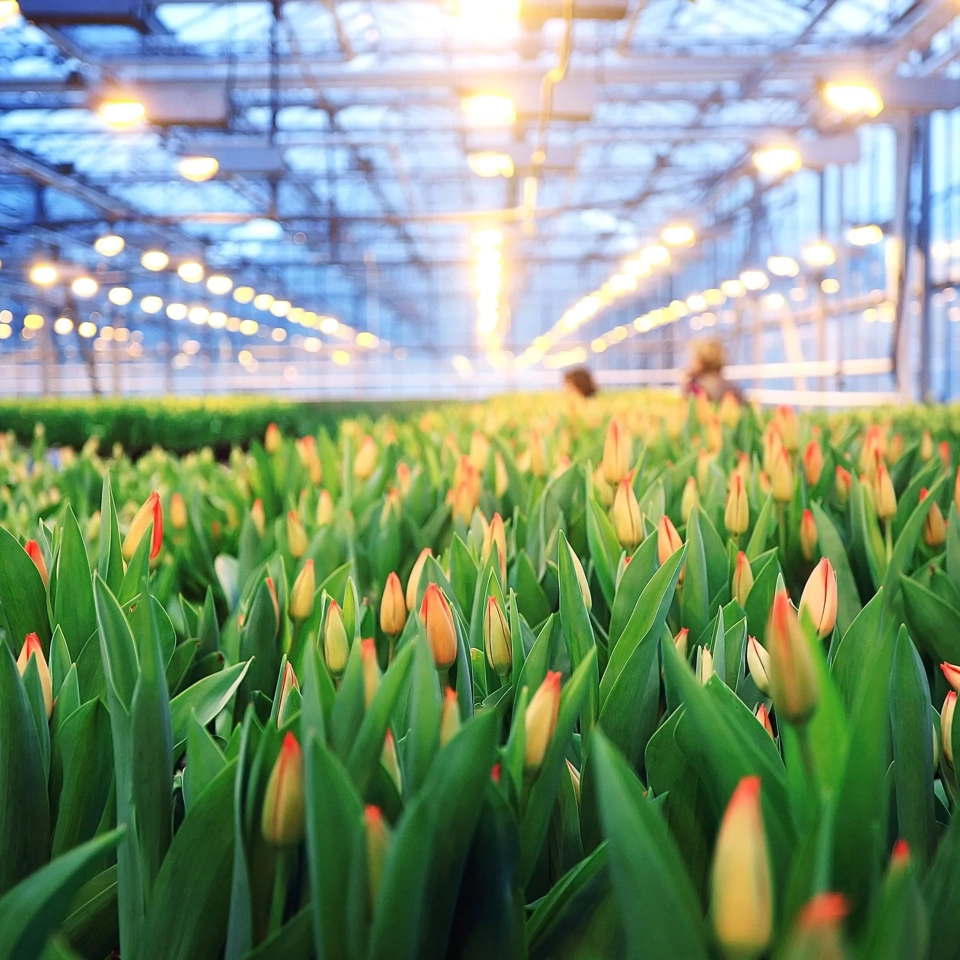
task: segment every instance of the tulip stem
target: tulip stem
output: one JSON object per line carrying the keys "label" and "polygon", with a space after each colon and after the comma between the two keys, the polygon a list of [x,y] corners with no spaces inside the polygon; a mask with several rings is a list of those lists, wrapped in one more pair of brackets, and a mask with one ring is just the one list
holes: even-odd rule
{"label": "tulip stem", "polygon": [[292,663],[298,662],[300,644],[302,629],[302,622],[296,619],[292,625],[291,641],[288,652],[288,660]]}
{"label": "tulip stem", "polygon": [[795,727],[799,744],[803,763],[811,790],[814,798],[819,799],[819,791],[815,760],[812,750],[807,723],[805,722]]}
{"label": "tulip stem", "polygon": [[787,529],[786,520],[786,504],[781,502],[777,502],[778,524],[778,545],[782,562],[785,566],[787,559],[786,538]]}
{"label": "tulip stem", "polygon": [[885,521],[885,539],[887,564],[889,564],[892,558],[893,550],[892,519],[891,517]]}
{"label": "tulip stem", "polygon": [[292,863],[291,853],[284,849],[278,849],[276,856],[273,886],[268,928],[271,933],[277,931],[282,926]]}

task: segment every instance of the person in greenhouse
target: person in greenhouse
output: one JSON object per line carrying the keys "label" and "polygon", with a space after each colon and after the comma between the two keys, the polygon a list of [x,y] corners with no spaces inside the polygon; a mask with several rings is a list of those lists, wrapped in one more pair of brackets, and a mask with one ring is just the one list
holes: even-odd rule
{"label": "person in greenhouse", "polygon": [[589,398],[597,395],[598,389],[590,370],[585,367],[575,367],[565,372],[563,382],[565,390],[584,398]]}
{"label": "person in greenhouse", "polygon": [[723,346],[719,339],[711,338],[694,341],[691,346],[691,361],[686,374],[684,392],[688,394],[705,395],[711,402],[718,403],[725,395],[730,394],[740,403],[744,402],[743,393],[739,386],[725,377],[726,355]]}

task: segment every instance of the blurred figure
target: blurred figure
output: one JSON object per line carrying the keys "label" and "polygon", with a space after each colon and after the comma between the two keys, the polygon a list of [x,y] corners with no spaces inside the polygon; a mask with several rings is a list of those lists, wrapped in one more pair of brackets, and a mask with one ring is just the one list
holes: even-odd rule
{"label": "blurred figure", "polygon": [[727,361],[722,343],[716,339],[695,340],[691,345],[691,360],[684,388],[685,394],[704,395],[713,403],[718,403],[727,393],[731,394],[740,404],[744,402],[743,393],[739,386],[724,377],[723,371]]}
{"label": "blurred figure", "polygon": [[565,372],[563,381],[565,390],[584,398],[592,397],[599,391],[589,370],[585,367],[574,367]]}

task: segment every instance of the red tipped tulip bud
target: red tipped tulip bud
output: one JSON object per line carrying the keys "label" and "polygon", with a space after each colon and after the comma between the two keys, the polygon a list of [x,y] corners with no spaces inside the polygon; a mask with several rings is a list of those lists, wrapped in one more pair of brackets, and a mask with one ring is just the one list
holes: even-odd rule
{"label": "red tipped tulip bud", "polygon": [[700,505],[699,493],[696,478],[690,475],[686,481],[681,500],[681,518],[684,524],[688,522],[691,512]]}
{"label": "red tipped tulip bud", "polygon": [[787,939],[783,953],[784,960],[843,960],[847,955],[844,947],[842,925],[848,913],[847,900],[839,893],[824,893],[816,896],[800,911],[793,930]]}
{"label": "red tipped tulip bud", "polygon": [[316,588],[314,562],[312,558],[308,558],[294,582],[291,592],[289,604],[289,614],[291,619],[295,621],[303,621],[310,617],[314,604],[314,595]]}
{"label": "red tipped tulip bud", "polygon": [[674,525],[667,515],[663,513],[658,523],[658,559],[661,566],[678,550],[682,547],[683,543]]}
{"label": "red tipped tulip bud", "polygon": [[674,638],[675,648],[682,659],[686,660],[688,657],[689,629],[684,627],[680,629]]}
{"label": "red tipped tulip bud", "polygon": [[498,676],[503,677],[509,673],[512,665],[512,649],[511,634],[506,618],[497,598],[489,595],[486,605],[483,624],[485,649],[488,662],[491,668]]}
{"label": "red tipped tulip bud", "polygon": [[911,855],[909,845],[905,840],[899,839],[895,844],[891,853],[891,871],[899,871],[905,869],[910,864]]}
{"label": "red tipped tulip bud", "polygon": [[402,782],[395,739],[390,729],[388,727],[385,737],[383,749],[381,755],[381,763],[387,771],[397,790],[399,795],[402,791]]}
{"label": "red tipped tulip bud", "polygon": [[380,625],[383,632],[389,636],[398,636],[405,626],[407,614],[403,589],[399,578],[396,572],[391,572],[388,576],[381,601],[380,610]]}
{"label": "red tipped tulip bud", "polygon": [[954,665],[947,662],[941,662],[940,668],[947,681],[955,691],[960,691],[960,666]]}
{"label": "red tipped tulip bud", "polygon": [[280,429],[275,422],[270,422],[266,429],[264,439],[264,448],[268,453],[273,454],[279,451],[281,446],[282,440]]}
{"label": "red tipped tulip bud", "polygon": [[617,484],[628,473],[631,454],[631,439],[616,419],[610,421],[605,439],[602,460],[603,476],[609,484]]}
{"label": "red tipped tulip bud", "polygon": [[445,690],[441,716],[439,740],[441,747],[448,743],[459,731],[461,726],[460,708],[455,690],[447,686]]}
{"label": "red tipped tulip bud", "polygon": [[407,611],[413,611],[416,605],[419,584],[423,569],[428,558],[432,557],[432,552],[429,547],[425,547],[418,556],[408,578],[405,596]]}
{"label": "red tipped tulip bud", "polygon": [[780,503],[789,502],[793,496],[795,485],[795,479],[792,465],[789,454],[784,447],[773,462],[771,477],[771,488],[774,499]]}
{"label": "red tipped tulip bud", "polygon": [[430,583],[427,587],[420,610],[420,617],[425,629],[437,670],[447,670],[456,660],[458,647],[456,630],[452,611],[447,600],[442,591],[436,583]]}
{"label": "red tipped tulip bud", "polygon": [[28,540],[25,545],[25,551],[33,562],[37,569],[43,582],[44,586],[48,586],[48,573],[43,555],[37,540]]}
{"label": "red tipped tulip bud", "polygon": [[[931,501],[923,527],[923,538],[926,545],[932,549],[936,549],[943,545],[946,539],[947,530],[945,521],[939,505],[936,501]],[[920,502],[926,501],[928,494],[927,488],[922,488],[920,492]]]}
{"label": "red tipped tulip bud", "polygon": [[348,661],[350,650],[350,644],[340,607],[335,600],[331,600],[327,608],[323,634],[323,650],[325,662],[330,673],[334,678],[338,678],[343,674]]}
{"label": "red tipped tulip bud", "polygon": [[299,702],[299,698],[290,699],[291,695],[295,690],[298,694],[300,689],[292,664],[288,662],[285,665],[279,700],[277,724],[281,728],[294,713],[293,704]]}
{"label": "red tipped tulip bud", "polygon": [[945,472],[949,472],[951,464],[951,450],[950,443],[946,440],[942,440],[938,445],[938,454]]}
{"label": "red tipped tulip bud", "polygon": [[755,716],[773,740],[774,738],[774,733],[770,719],[769,712],[765,704],[761,702],[757,706],[754,712]]}
{"label": "red tipped tulip bud", "polygon": [[35,659],[47,717],[49,719],[52,713],[53,705],[52,682],[50,671],[37,634],[29,633],[26,637],[18,658],[17,664],[21,676],[25,673],[30,659]]}
{"label": "red tipped tulip bud", "polygon": [[560,700],[561,674],[556,671],[548,671],[546,677],[531,699],[525,713],[525,771],[532,772],[539,770],[557,724]]}
{"label": "red tipped tulip bud", "polygon": [[507,549],[505,529],[503,519],[499,513],[495,513],[485,531],[481,551],[481,560],[486,563],[492,549],[496,548],[502,580],[506,578],[506,561]]}
{"label": "red tipped tulip bud", "polygon": [[378,454],[376,445],[371,435],[366,435],[362,440],[354,460],[353,468],[354,476],[360,480],[366,480],[371,476],[377,464]]}
{"label": "red tipped tulip bud", "polygon": [[941,735],[941,747],[943,756],[949,765],[953,766],[954,758],[953,754],[952,731],[957,695],[956,690],[950,690],[946,696],[940,713]]}
{"label": "red tipped tulip bud", "polygon": [[278,597],[274,582],[272,577],[266,576],[265,581],[271,600],[277,624],[279,627],[280,619],[280,611]]}
{"label": "red tipped tulip bud", "polygon": [[832,633],[837,616],[838,594],[836,572],[827,558],[822,558],[808,579],[801,597],[799,611],[807,610],[821,639],[825,638]]}
{"label": "red tipped tulip bud", "polygon": [[835,485],[837,498],[841,506],[845,506],[848,499],[852,481],[850,472],[838,465],[835,471]]}
{"label": "red tipped tulip bud", "polygon": [[778,719],[797,725],[807,722],[819,703],[819,686],[812,654],[806,639],[785,591],[779,591],[775,596],[768,626],[766,648],[770,656],[770,689],[777,711]]}
{"label": "red tipped tulip bud", "polygon": [[299,843],[303,838],[305,830],[305,809],[302,753],[298,742],[292,733],[286,733],[279,756],[272,770],[267,784],[262,813],[261,827],[264,840],[276,846],[290,846]]}
{"label": "red tipped tulip bud", "polygon": [[822,474],[824,463],[822,448],[817,440],[811,440],[805,449],[802,458],[802,465],[807,485],[812,488],[817,485]]}
{"label": "red tipped tulip bud", "polygon": [[799,423],[797,415],[793,408],[785,405],[780,405],[774,413],[773,423],[786,450],[793,452],[799,448]]}
{"label": "red tipped tulip bud", "polygon": [[736,536],[746,532],[749,526],[749,504],[742,475],[735,473],[732,477],[724,514],[724,520],[727,531],[731,534]]}
{"label": "red tipped tulip bud", "polygon": [[177,490],[171,495],[170,508],[171,526],[178,531],[186,528],[188,521],[188,517],[186,505],[183,497]]}
{"label": "red tipped tulip bud", "polygon": [[749,673],[759,691],[764,695],[768,695],[770,691],[770,656],[766,649],[752,636],[748,636],[746,659]]}
{"label": "red tipped tulip bud", "polygon": [[800,523],[800,537],[801,553],[805,560],[812,561],[815,555],[818,541],[818,532],[814,516],[811,510],[808,508],[803,511]]}
{"label": "red tipped tulip bud", "polygon": [[954,503],[959,514],[960,512],[960,465],[958,465],[954,490]]}
{"label": "red tipped tulip bud", "polygon": [[733,598],[743,607],[754,583],[754,578],[748,558],[743,551],[739,551],[737,557],[732,583],[732,590]]}
{"label": "red tipped tulip bud", "polygon": [[757,957],[769,946],[773,931],[773,902],[771,870],[760,800],[760,778],[755,775],[742,778],[730,800],[721,823],[717,839],[711,876],[711,916],[717,940],[725,953],[732,957]]}
{"label": "red tipped tulip bud", "polygon": [[303,556],[307,549],[308,543],[307,534],[299,517],[293,509],[287,512],[286,525],[286,530],[288,547],[291,554],[296,560]]}
{"label": "red tipped tulip bud", "polygon": [[632,485],[632,479],[629,474],[619,481],[614,499],[613,510],[614,527],[620,543],[628,547],[634,547],[643,539],[643,524],[639,504]]}
{"label": "red tipped tulip bud", "polygon": [[365,709],[369,708],[379,688],[381,676],[375,641],[371,638],[361,640],[361,656]]}
{"label": "red tipped tulip bud", "polygon": [[250,515],[259,536],[262,538],[265,532],[265,513],[262,500],[257,498],[252,505]]}
{"label": "red tipped tulip bud", "polygon": [[377,806],[366,805],[364,815],[366,839],[368,888],[369,903],[372,910],[376,903],[391,842],[391,837],[381,811]]}
{"label": "red tipped tulip bud", "polygon": [[876,488],[876,510],[878,517],[882,520],[890,520],[896,515],[897,501],[892,481],[886,466],[881,463],[877,471]]}
{"label": "red tipped tulip bud", "polygon": [[150,549],[150,560],[154,561],[158,557],[162,545],[163,533],[163,522],[162,509],[159,494],[154,490],[134,516],[122,545],[122,557],[129,562],[132,558],[140,542],[148,527],[152,524],[152,537]]}

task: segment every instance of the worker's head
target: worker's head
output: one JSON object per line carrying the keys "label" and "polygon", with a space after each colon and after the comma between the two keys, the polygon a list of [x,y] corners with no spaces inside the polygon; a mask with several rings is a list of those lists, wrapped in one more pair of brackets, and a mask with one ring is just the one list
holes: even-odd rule
{"label": "worker's head", "polygon": [[691,358],[690,373],[695,376],[711,372],[718,373],[722,371],[726,363],[725,351],[722,344],[717,338],[695,340],[691,345]]}
{"label": "worker's head", "polygon": [[588,398],[594,396],[597,392],[597,386],[589,370],[584,367],[577,367],[566,371],[564,375],[564,385],[565,389],[582,397]]}

